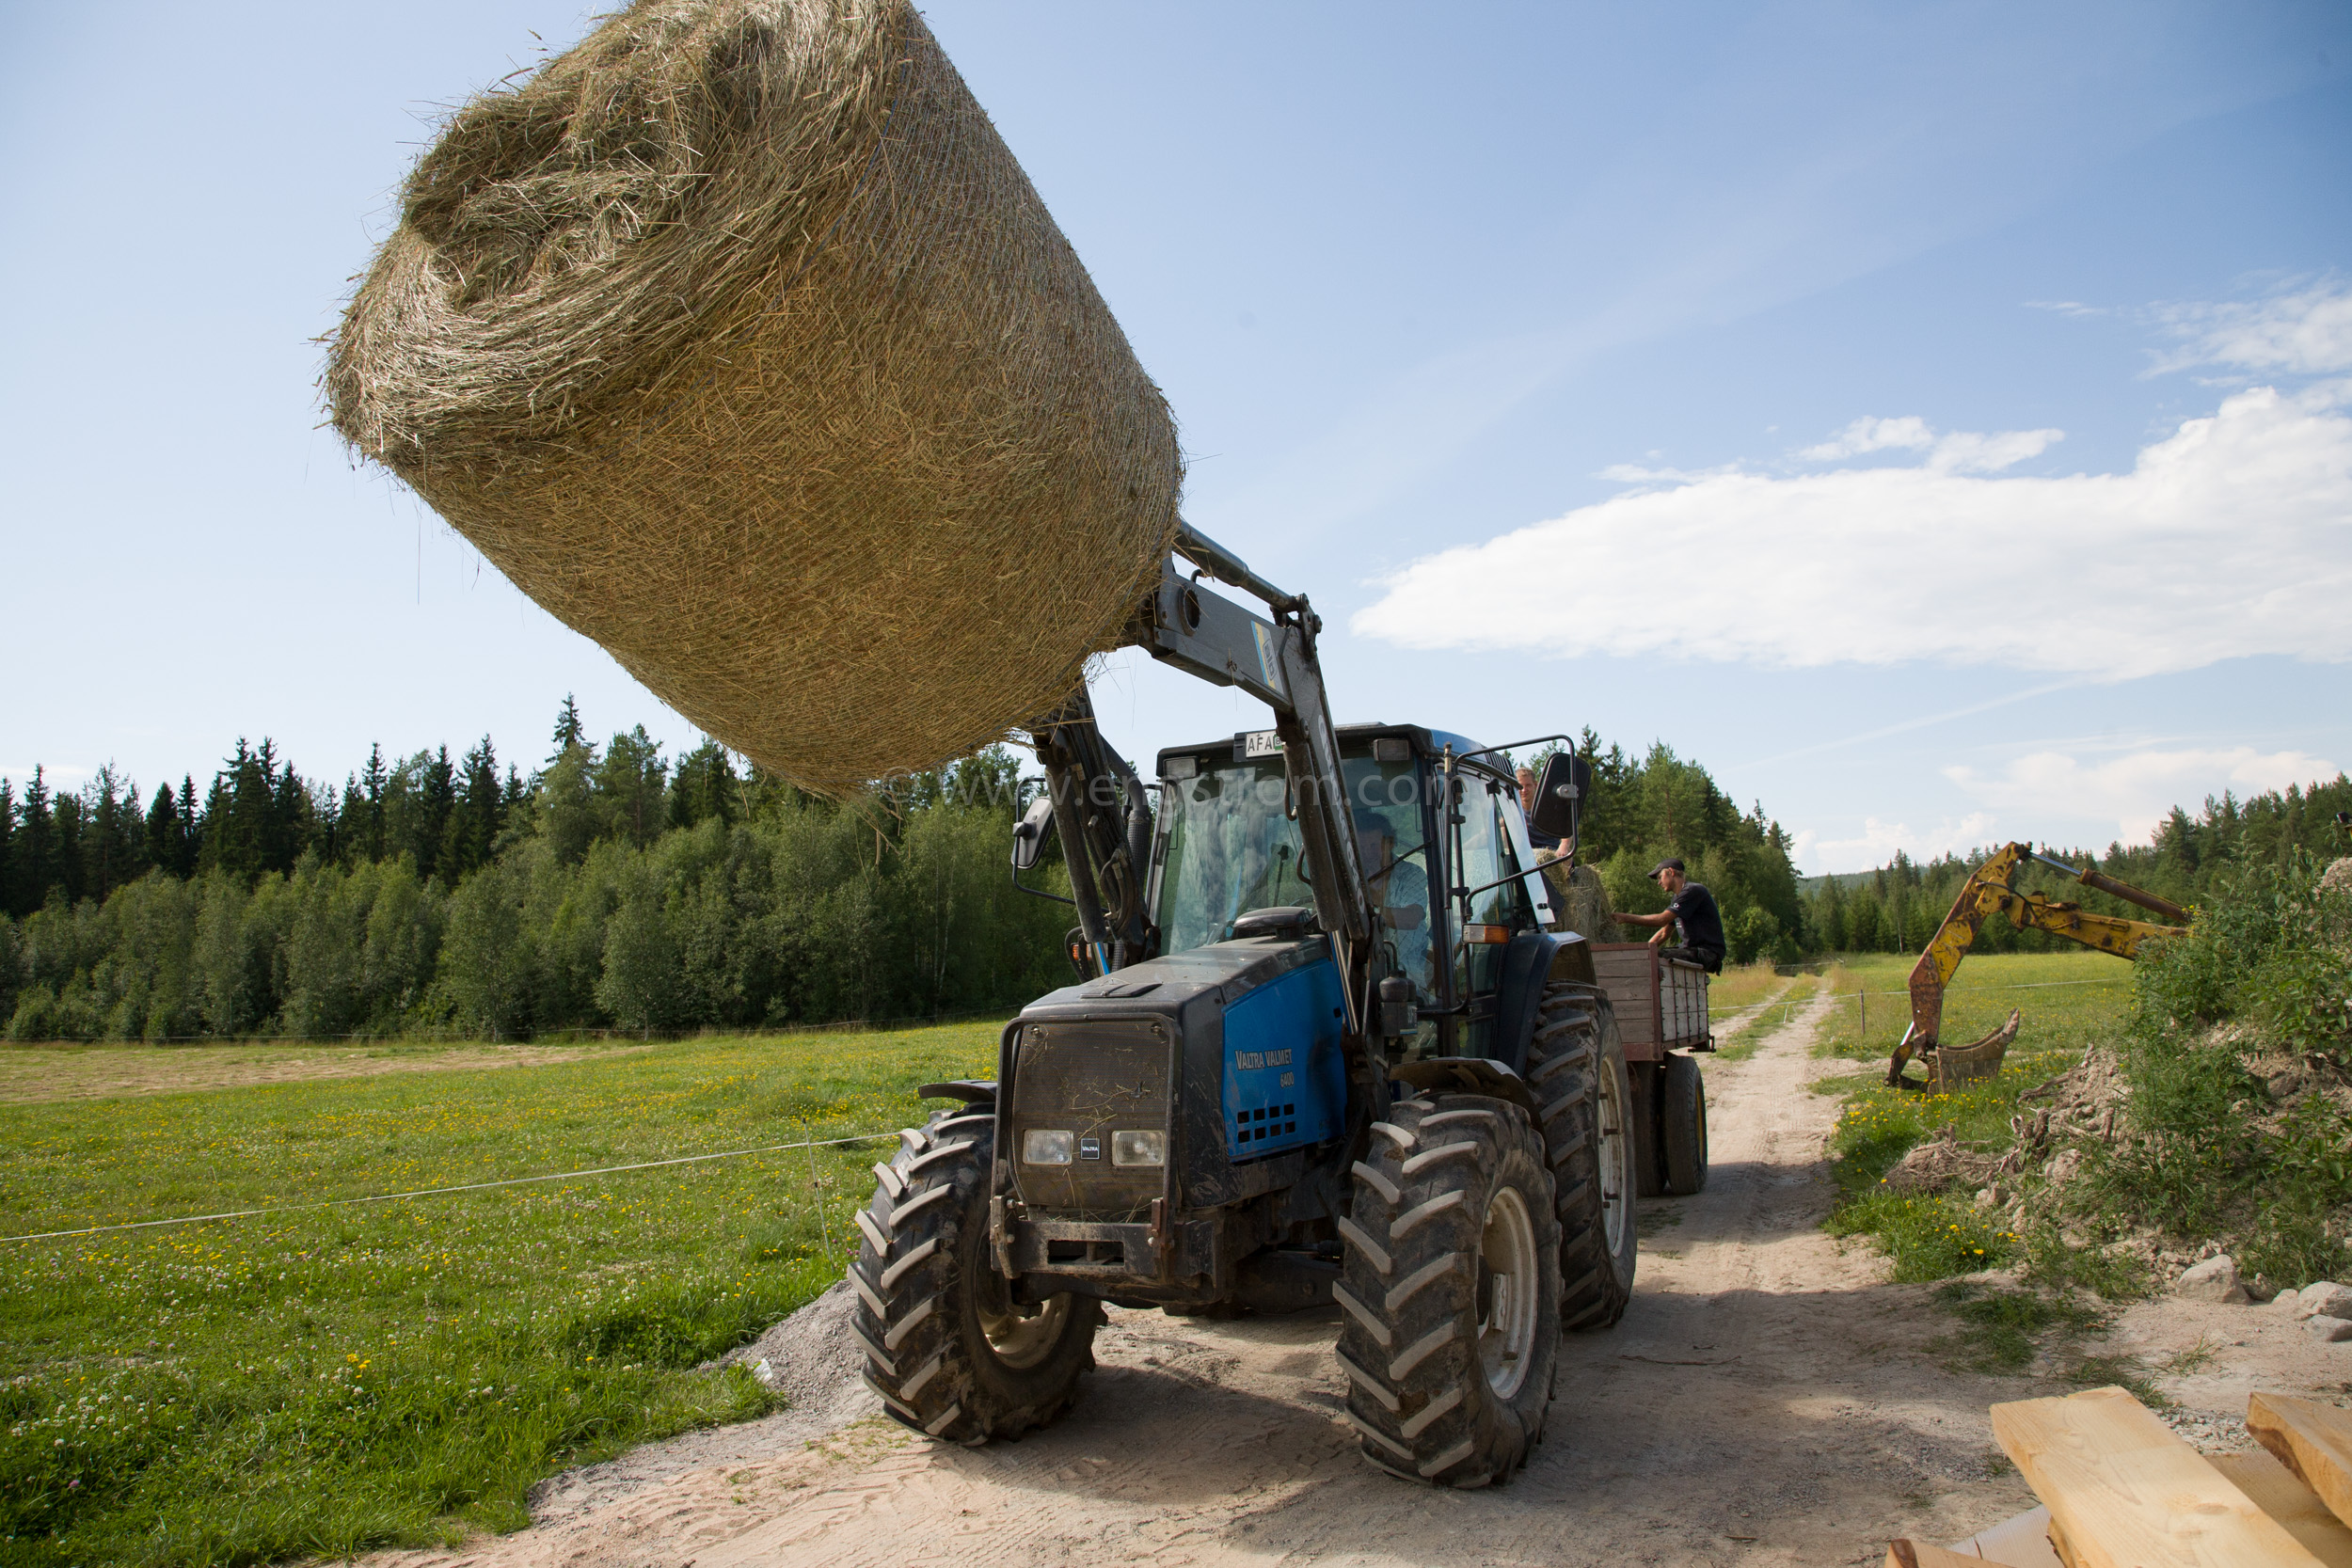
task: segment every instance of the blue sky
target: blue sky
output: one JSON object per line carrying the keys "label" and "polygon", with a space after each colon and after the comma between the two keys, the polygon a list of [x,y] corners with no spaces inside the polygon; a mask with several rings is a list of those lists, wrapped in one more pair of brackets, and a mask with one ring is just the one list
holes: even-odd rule
{"label": "blue sky", "polygon": [[[1435,723],[1498,739],[1588,724],[1631,748],[1662,739],[1797,832],[1804,870],[1844,869],[2011,837],[2105,846],[2174,801],[2280,784],[2352,766],[2352,12],[2340,5],[2178,6],[1286,7],[937,4],[926,13],[1089,267],[1184,424],[1190,518],[1319,606],[1339,716]],[[531,606],[436,518],[316,427],[319,347],[438,110],[583,32],[589,13],[564,4],[9,9],[0,21],[1,246],[5,681],[0,771],[77,782],[108,759],[144,785],[213,768],[237,736],[269,734],[307,772],[338,779],[367,753],[490,736],[528,766],[567,689],[599,730],[640,722],[677,745],[694,736],[590,644]],[[1110,729],[1133,752],[1264,722],[1243,700],[1115,657],[1097,692]]]}

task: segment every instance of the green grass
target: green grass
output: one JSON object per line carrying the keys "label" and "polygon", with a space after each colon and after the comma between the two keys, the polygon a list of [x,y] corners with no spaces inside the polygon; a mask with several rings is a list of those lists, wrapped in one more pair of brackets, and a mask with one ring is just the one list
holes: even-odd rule
{"label": "green grass", "polygon": [[1727,966],[1723,973],[1710,978],[1708,990],[1708,1011],[1712,1017],[1721,1018],[1777,995],[1788,980],[1778,974],[1770,960],[1760,960],[1750,964]]}
{"label": "green grass", "polygon": [[[2112,1038],[2132,993],[2133,965],[2109,956],[2087,951],[2053,954],[1979,955],[1964,959],[1947,992],[1940,1031],[1943,1039],[1965,1043],[1998,1028],[2012,1007],[2021,1010],[2024,1027],[2010,1054],[2061,1046],[2077,1050],[2093,1038]],[[1908,976],[1916,955],[1869,955],[1843,958],[1825,976],[1838,999],[1816,1044],[1816,1053],[1885,1064],[1909,1023]]]}
{"label": "green grass", "polygon": [[[1953,1316],[1954,1331],[1931,1343],[1930,1349],[1954,1370],[2005,1376],[2030,1376],[2039,1358],[2044,1372],[2056,1381],[2082,1387],[2122,1386],[2152,1408],[2168,1408],[2174,1402],[2156,1386],[2147,1367],[2135,1357],[2111,1354],[2087,1354],[2085,1341],[2105,1338],[2113,1328],[2109,1313],[2065,1290],[2017,1290],[1983,1281],[1953,1280],[1935,1291],[1937,1304]],[[2164,1370],[2176,1374],[2194,1370],[2212,1356],[2201,1341],[2198,1351],[2175,1357]]]}
{"label": "green grass", "polygon": [[1907,997],[1900,993],[1913,959],[1903,956],[1873,956],[1843,961],[1825,977],[1836,998],[1815,1046],[1818,1055],[1871,1064],[1867,1070],[1819,1080],[1816,1091],[1839,1095],[1844,1102],[1829,1146],[1841,1200],[1828,1226],[1833,1234],[1865,1236],[1891,1259],[1898,1280],[1926,1281],[2056,1255],[1973,1206],[1973,1193],[1900,1196],[1883,1186],[1883,1176],[1915,1145],[1950,1125],[1961,1142],[1993,1151],[2007,1148],[2019,1096],[2073,1065],[2091,1042],[2115,1037],[2129,995],[2130,967],[2103,954],[1979,956],[1966,960],[1947,997],[1942,1032],[1944,1038],[1968,1041],[2000,1025],[2012,1006],[2023,1013],[2021,1028],[1996,1078],[1936,1095],[1886,1088],[1882,1070],[1908,1020]]}
{"label": "green grass", "polygon": [[[525,1523],[524,1491],[544,1475],[683,1428],[761,1414],[773,1400],[748,1374],[693,1370],[805,1302],[836,1276],[879,1146],[734,1158],[566,1181],[0,1246],[0,1562],[238,1563],[437,1541]],[[11,1235],[534,1175],[895,1128],[920,1118],[919,1083],[993,1069],[996,1025],[974,1024],[895,1033],[680,1042],[600,1061],[257,1086],[135,1099],[0,1106],[0,1234]]]}
{"label": "green grass", "polygon": [[1954,1281],[1939,1288],[1935,1299],[1956,1319],[1956,1332],[1935,1345],[1953,1364],[1966,1370],[2004,1375],[2026,1375],[2048,1339],[2106,1335],[2111,1323],[2106,1315],[2067,1296],[2004,1289],[1969,1281]]}
{"label": "green grass", "polygon": [[1785,989],[1767,994],[1770,1004],[1765,1010],[1719,1047],[1715,1059],[1728,1063],[1743,1061],[1755,1055],[1763,1044],[1791,1024],[1804,1004],[1810,1001],[1822,981],[1817,976],[1800,975],[1783,982]]}

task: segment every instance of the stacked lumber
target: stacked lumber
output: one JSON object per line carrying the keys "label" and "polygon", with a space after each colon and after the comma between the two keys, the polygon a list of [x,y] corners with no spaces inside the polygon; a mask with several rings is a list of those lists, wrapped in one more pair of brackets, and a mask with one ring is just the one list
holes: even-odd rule
{"label": "stacked lumber", "polygon": [[1905,1540],[1890,1544],[1886,1568],[1980,1568],[1989,1561],[2025,1568],[2352,1568],[2352,1411],[2282,1395],[2255,1394],[2249,1402],[2248,1427],[2265,1450],[2228,1455],[2201,1455],[2125,1390],[2111,1386],[2071,1396],[1993,1405],[1994,1435],[2044,1506],[1952,1548]]}

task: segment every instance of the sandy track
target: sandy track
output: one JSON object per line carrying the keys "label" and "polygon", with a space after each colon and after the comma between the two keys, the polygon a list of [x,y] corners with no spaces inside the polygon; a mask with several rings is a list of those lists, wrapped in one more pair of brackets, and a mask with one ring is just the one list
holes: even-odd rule
{"label": "sandy track", "polygon": [[534,1045],[422,1047],[398,1041],[380,1045],[269,1044],[213,1046],[68,1045],[15,1046],[0,1049],[0,1104],[120,1098],[399,1073],[532,1067],[642,1053],[646,1045],[538,1046]]}
{"label": "sandy track", "polygon": [[[1327,1316],[1211,1323],[1112,1309],[1090,1394],[1069,1419],[1023,1442],[973,1450],[929,1443],[870,1415],[818,1368],[793,1369],[806,1398],[801,1412],[654,1448],[547,1488],[534,1528],[456,1554],[385,1554],[381,1568],[771,1564],[795,1568],[948,1562],[1239,1564],[1309,1560],[1350,1565],[1875,1562],[1894,1534],[1953,1541],[2030,1505],[2031,1497],[1991,1444],[1986,1404],[2051,1390],[2025,1380],[1952,1375],[1919,1352],[1950,1324],[1921,1288],[1879,1284],[1883,1266],[1864,1248],[1843,1251],[1817,1228],[1830,1199],[1820,1158],[1836,1101],[1806,1088],[1818,1067],[1807,1055],[1824,999],[1743,1062],[1708,1068],[1714,1166],[1705,1194],[1645,1202],[1638,1297],[1614,1331],[1566,1338],[1547,1435],[1526,1471],[1507,1487],[1467,1494],[1413,1487],[1374,1471],[1355,1455]],[[2261,1325],[2263,1352],[2201,1378],[2224,1408],[2249,1376],[2273,1386],[2301,1336],[2249,1308],[2137,1310],[2128,1338],[2150,1351]]]}

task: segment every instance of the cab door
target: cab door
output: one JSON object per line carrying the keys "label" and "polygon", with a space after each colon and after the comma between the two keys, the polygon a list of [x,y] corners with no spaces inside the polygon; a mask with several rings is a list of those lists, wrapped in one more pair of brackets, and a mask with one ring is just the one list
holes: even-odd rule
{"label": "cab door", "polygon": [[[1502,927],[1513,934],[1534,927],[1534,918],[1502,813],[1506,804],[1517,807],[1507,785],[1480,773],[1465,770],[1455,776],[1450,838],[1456,850],[1448,906],[1452,958],[1450,980],[1455,1037],[1448,1053],[1477,1057],[1502,1056],[1494,1047],[1493,1031],[1505,944],[1464,940],[1463,927]],[[1460,893],[1470,892],[1468,921],[1463,920]]]}

